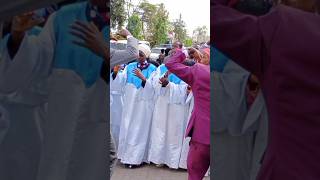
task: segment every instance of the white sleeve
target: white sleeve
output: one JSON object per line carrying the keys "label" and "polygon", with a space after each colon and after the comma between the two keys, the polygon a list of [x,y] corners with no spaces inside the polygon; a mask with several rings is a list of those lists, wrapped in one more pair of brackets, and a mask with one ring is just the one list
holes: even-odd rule
{"label": "white sleeve", "polygon": [[28,35],[26,34],[21,43],[20,47],[18,51],[12,60],[9,55],[7,46],[4,46],[2,52],[2,60],[0,63],[0,92],[6,94],[15,92],[20,88],[28,85],[37,72],[35,67],[40,64],[43,66],[42,69],[50,69],[54,51],[55,43],[54,28],[53,24],[55,16],[53,13],[48,20],[45,26],[41,32],[38,36]]}
{"label": "white sleeve", "polygon": [[175,84],[171,82],[168,85],[170,91],[170,95],[169,102],[175,104],[185,104],[187,96],[187,84],[182,82],[179,84]]}

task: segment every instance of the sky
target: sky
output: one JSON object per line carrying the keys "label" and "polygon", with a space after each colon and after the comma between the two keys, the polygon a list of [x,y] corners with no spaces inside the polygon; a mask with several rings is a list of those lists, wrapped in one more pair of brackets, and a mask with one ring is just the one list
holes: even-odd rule
{"label": "sky", "polygon": [[[209,34],[210,30],[210,0],[198,0],[194,1],[188,0],[147,0],[149,3],[154,4],[158,4],[163,3],[169,13],[169,17],[172,22],[175,19],[179,19],[180,12],[182,16],[182,20],[186,23],[187,33],[190,35],[192,35],[193,30],[197,28],[199,26],[203,26],[203,25],[207,26],[208,32]],[[142,2],[142,0],[132,0],[133,4],[137,4],[140,2]]]}

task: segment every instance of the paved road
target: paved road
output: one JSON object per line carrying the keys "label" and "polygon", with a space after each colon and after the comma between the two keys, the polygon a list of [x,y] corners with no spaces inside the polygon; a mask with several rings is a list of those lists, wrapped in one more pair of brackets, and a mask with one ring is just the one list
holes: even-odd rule
{"label": "paved road", "polygon": [[[128,169],[118,163],[118,164],[112,177],[111,180],[187,180],[187,171],[185,170],[174,170],[170,169],[167,167],[157,167],[154,165],[143,165],[142,167],[134,169]],[[211,178],[207,177],[203,180],[208,180]]]}

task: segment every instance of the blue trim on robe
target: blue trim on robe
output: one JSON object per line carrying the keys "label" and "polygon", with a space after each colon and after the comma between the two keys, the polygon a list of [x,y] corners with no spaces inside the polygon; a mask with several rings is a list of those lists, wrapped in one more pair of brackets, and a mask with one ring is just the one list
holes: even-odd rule
{"label": "blue trim on robe", "polygon": [[221,52],[216,48],[215,47],[211,47],[212,49],[213,55],[211,57],[211,63],[210,68],[211,66],[211,71],[223,72],[224,68],[226,64],[229,60],[229,58],[227,57]]}
{"label": "blue trim on robe", "polygon": [[[56,40],[56,44],[54,58],[54,62],[53,67],[59,69],[67,69],[75,71],[81,78],[87,88],[93,85],[100,77],[100,73],[103,61],[103,58],[95,54],[88,49],[78,46],[71,42],[77,38],[70,34],[70,25],[77,20],[89,22],[90,18],[87,15],[88,2],[79,3],[66,6],[57,11],[54,21],[54,29]],[[109,26],[105,26],[102,31],[106,40],[109,39]]]}
{"label": "blue trim on robe", "polygon": [[[180,84],[182,80],[175,75],[176,74],[171,73],[168,77],[169,82],[171,82],[175,84]],[[167,67],[163,64],[159,66],[161,75],[161,77],[168,71]]]}
{"label": "blue trim on robe", "polygon": [[[127,82],[125,83],[130,83],[132,84],[138,89],[142,87],[142,80],[136,76],[135,75],[133,71],[137,68],[137,66],[138,62],[133,62],[129,64],[128,64],[126,68],[127,68]],[[157,67],[152,64],[149,64],[148,68],[142,70],[142,74],[144,75],[146,79],[149,79],[151,75],[155,70],[156,72]]]}
{"label": "blue trim on robe", "polygon": [[43,28],[38,26],[36,26],[34,27],[27,32],[28,35],[36,35],[36,36],[40,34]]}

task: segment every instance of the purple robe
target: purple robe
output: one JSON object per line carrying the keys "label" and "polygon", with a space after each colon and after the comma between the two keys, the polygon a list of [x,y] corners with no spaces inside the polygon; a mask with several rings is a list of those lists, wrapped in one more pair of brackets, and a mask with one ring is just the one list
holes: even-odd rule
{"label": "purple robe", "polygon": [[282,5],[276,7],[266,15],[261,17],[256,17],[244,14],[223,5],[218,5],[218,0],[214,0],[213,4],[211,4],[212,20],[211,34],[214,36],[214,45],[221,51],[237,63],[249,71],[258,76],[262,84],[262,89],[265,97],[269,115],[269,131],[268,144],[259,175],[257,180],[313,180],[320,179],[320,48],[320,16]]}

